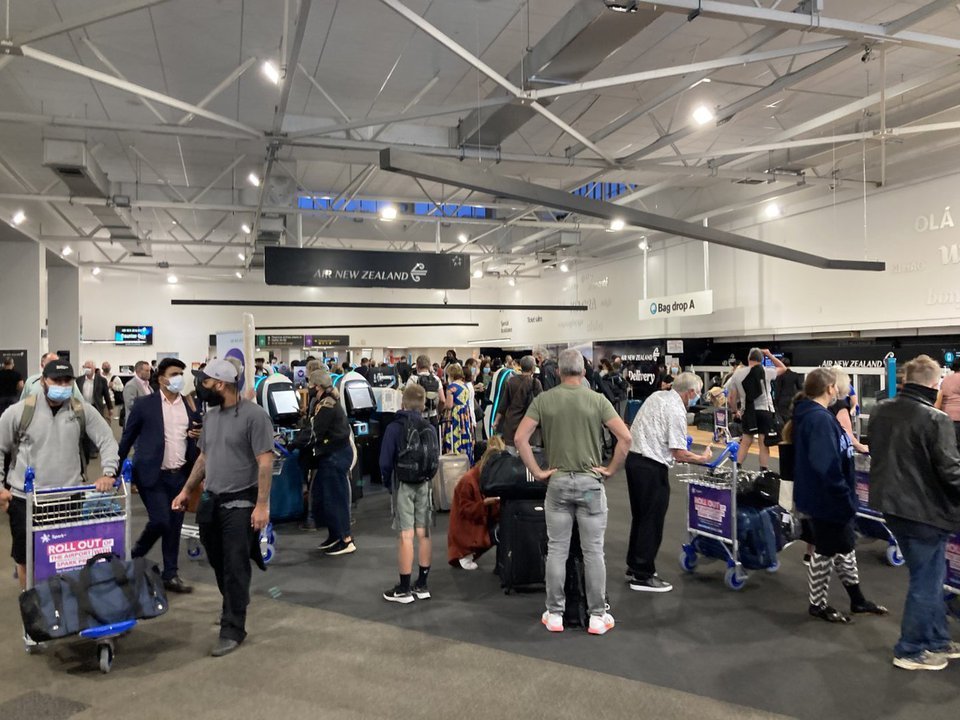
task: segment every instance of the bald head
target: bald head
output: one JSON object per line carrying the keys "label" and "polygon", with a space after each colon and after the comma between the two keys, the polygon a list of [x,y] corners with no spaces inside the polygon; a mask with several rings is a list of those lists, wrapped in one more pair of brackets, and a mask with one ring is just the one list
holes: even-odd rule
{"label": "bald head", "polygon": [[51,352],[43,355],[40,364],[41,370],[49,363],[55,361],[60,357],[55,353]]}

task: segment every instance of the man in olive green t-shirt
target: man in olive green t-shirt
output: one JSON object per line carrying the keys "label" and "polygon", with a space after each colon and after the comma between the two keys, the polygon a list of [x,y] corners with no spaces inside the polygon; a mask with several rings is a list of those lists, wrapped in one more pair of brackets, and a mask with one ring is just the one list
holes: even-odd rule
{"label": "man in olive green t-shirt", "polygon": [[[631,442],[630,431],[606,397],[580,384],[584,375],[584,359],[577,350],[569,349],[560,354],[559,363],[561,384],[535,398],[515,433],[516,447],[527,469],[537,480],[549,483],[544,507],[548,534],[548,553],[546,565],[547,610],[542,617],[543,624],[552,632],[563,631],[565,573],[574,519],[577,523],[584,560],[588,606],[591,617],[588,631],[593,634],[603,634],[614,626],[614,619],[606,610],[604,536],[607,520],[607,504],[603,481],[618,471],[625,461]],[[530,436],[540,426],[549,469],[543,470],[536,464],[530,444]],[[604,424],[618,439],[614,456],[608,466],[602,466],[602,428]]]}

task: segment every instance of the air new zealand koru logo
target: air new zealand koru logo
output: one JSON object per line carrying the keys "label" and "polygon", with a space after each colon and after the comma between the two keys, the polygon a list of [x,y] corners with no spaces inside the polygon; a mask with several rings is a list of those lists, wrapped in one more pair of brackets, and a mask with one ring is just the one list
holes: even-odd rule
{"label": "air new zealand koru logo", "polygon": [[420,279],[428,274],[423,263],[416,263],[410,273],[411,278],[415,283],[419,283]]}

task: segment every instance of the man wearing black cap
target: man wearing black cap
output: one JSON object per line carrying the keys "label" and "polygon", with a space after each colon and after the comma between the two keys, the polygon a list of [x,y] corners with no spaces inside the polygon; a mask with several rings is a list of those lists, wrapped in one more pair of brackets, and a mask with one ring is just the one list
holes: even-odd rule
{"label": "man wearing black cap", "polygon": [[237,387],[237,368],[227,360],[212,360],[196,378],[197,398],[208,406],[200,439],[200,454],[183,489],[172,502],[173,511],[185,511],[190,493],[203,480],[205,485],[197,515],[201,539],[223,598],[219,641],[211,654],[220,657],[234,651],[246,637],[245,624],[251,577],[250,558],[260,561],[258,535],[269,521],[269,496],[272,477],[274,440],[272,423],[266,411],[258,405],[240,398]]}
{"label": "man wearing black cap", "polygon": [[75,371],[67,361],[53,360],[44,367],[40,383],[41,391],[9,407],[0,418],[0,454],[12,458],[0,494],[0,509],[7,505],[12,537],[12,556],[17,564],[21,590],[25,589],[26,575],[26,508],[24,481],[28,466],[35,470],[35,488],[78,486],[84,484],[85,465],[82,450],[84,435],[98,448],[103,476],[94,482],[98,491],[109,491],[113,486],[118,468],[118,446],[111,429],[102,416],[93,406],[73,398]]}

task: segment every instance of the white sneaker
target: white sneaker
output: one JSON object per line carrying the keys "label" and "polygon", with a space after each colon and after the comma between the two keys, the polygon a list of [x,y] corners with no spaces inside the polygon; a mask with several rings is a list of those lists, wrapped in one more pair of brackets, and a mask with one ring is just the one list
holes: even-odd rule
{"label": "white sneaker", "polygon": [[541,621],[548,631],[553,632],[563,632],[563,618],[562,614],[545,611],[542,616]]}
{"label": "white sneaker", "polygon": [[465,570],[478,570],[478,564],[474,560],[472,555],[465,556],[467,557],[460,558],[459,563],[461,567]]}
{"label": "white sneaker", "polygon": [[615,621],[612,615],[608,613],[604,613],[603,615],[595,615],[591,616],[588,631],[588,633],[596,635],[602,635],[615,627]]}

